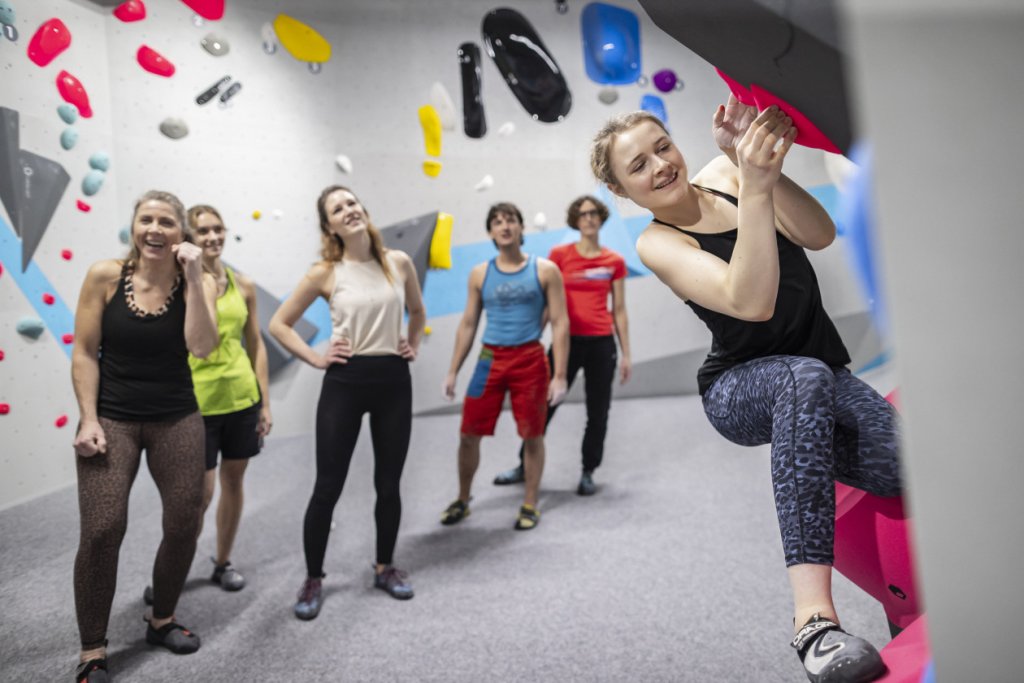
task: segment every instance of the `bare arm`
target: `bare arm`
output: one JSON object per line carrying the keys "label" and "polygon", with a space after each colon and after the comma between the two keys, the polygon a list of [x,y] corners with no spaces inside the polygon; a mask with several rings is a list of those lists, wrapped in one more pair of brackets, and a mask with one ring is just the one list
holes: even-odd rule
{"label": "bare arm", "polygon": [[465,310],[456,332],[455,344],[449,369],[443,387],[443,393],[450,401],[455,399],[455,379],[471,348],[476,335],[482,308],[482,285],[487,266],[486,263],[474,267],[469,277],[467,302]]}
{"label": "bare arm", "polygon": [[79,408],[79,427],[74,440],[74,450],[80,456],[89,457],[106,451],[106,439],[97,415],[99,383],[99,354],[102,338],[102,316],[107,300],[107,291],[110,283],[119,277],[120,263],[111,260],[99,262],[90,267],[80,292],[75,318],[75,341],[72,351],[71,371],[73,388]]}
{"label": "bare arm", "polygon": [[613,315],[615,330],[621,350],[621,356],[619,360],[620,372],[620,383],[625,384],[631,376],[631,358],[628,327],[628,318],[625,300],[625,277],[612,281],[612,299]]}
{"label": "bare arm", "polygon": [[547,302],[547,310],[552,326],[552,352],[554,364],[549,391],[549,403],[555,405],[561,401],[567,390],[566,378],[569,347],[569,323],[563,281],[561,273],[556,265],[547,259],[538,259],[538,268],[541,284],[544,289]]}
{"label": "bare arm", "polygon": [[267,352],[260,330],[255,287],[251,280],[244,276],[236,273],[236,280],[243,294],[246,304],[248,314],[243,332],[245,339],[246,351],[257,378],[260,389],[262,404],[259,423],[256,429],[261,436],[266,436],[272,428],[272,415],[270,407],[269,380],[269,370]]}
{"label": "bare arm", "polygon": [[186,310],[185,314],[184,331],[186,346],[191,354],[198,358],[206,358],[219,344],[219,334],[217,329],[216,312],[217,284],[213,276],[203,271],[201,257],[203,249],[187,241],[172,246],[172,250],[184,273]]}
{"label": "bare arm", "polygon": [[[408,319],[405,343],[409,349],[402,355],[410,360],[414,360],[418,352],[426,322],[426,312],[419,284],[418,275],[411,259],[406,253],[398,251],[399,263],[404,275],[405,281],[404,287],[406,310],[408,314]],[[411,350],[411,356],[407,355]]]}
{"label": "bare arm", "polygon": [[322,356],[316,353],[301,337],[294,329],[295,324],[319,295],[329,300],[334,274],[331,265],[325,261],[316,264],[309,270],[296,288],[274,313],[269,325],[269,332],[277,341],[296,357],[316,368],[324,369],[334,362],[344,363],[351,354],[351,350],[345,353],[343,340],[332,340],[327,353]]}

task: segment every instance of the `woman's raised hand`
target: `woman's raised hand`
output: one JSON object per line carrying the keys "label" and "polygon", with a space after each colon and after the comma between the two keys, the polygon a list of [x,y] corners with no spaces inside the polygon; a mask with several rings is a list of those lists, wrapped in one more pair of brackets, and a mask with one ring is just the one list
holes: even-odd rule
{"label": "woman's raised hand", "polygon": [[332,339],[326,351],[320,358],[316,366],[321,369],[326,369],[333,364],[346,364],[348,360],[353,354],[351,343],[347,338],[340,338],[338,339]]}
{"label": "woman's raised hand", "polygon": [[713,117],[713,136],[718,147],[736,163],[736,156],[735,149],[757,115],[756,107],[743,104],[731,93],[728,102],[724,105],[719,105]]}
{"label": "woman's raised hand", "polygon": [[736,148],[738,161],[741,191],[771,193],[780,176],[784,158],[792,145],[797,132],[791,119],[776,106],[772,105],[757,116],[743,135]]}
{"label": "woman's raised hand", "polygon": [[202,249],[196,245],[189,242],[180,242],[180,243],[172,245],[171,249],[176,259],[181,266],[187,281],[195,283],[201,282],[203,273],[202,264]]}

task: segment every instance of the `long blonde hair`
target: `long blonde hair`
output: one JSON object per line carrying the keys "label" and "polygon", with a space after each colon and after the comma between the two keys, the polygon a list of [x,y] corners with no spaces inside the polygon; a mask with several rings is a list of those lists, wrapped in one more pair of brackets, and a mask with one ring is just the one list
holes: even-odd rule
{"label": "long blonde hair", "polygon": [[132,218],[129,230],[130,249],[125,264],[131,268],[136,268],[140,255],[136,242],[132,237],[134,230],[134,222],[141,206],[148,201],[158,201],[166,204],[171,207],[182,230],[185,241],[194,242],[194,236],[186,219],[186,211],[182,202],[176,195],[165,191],[157,190],[150,190],[143,194],[137,201],[133,209]]}
{"label": "long blonde hair", "polygon": [[[341,261],[344,254],[344,243],[340,237],[330,232],[328,225],[328,218],[326,208],[326,199],[333,193],[339,191],[346,191],[359,201],[353,191],[345,186],[333,185],[324,189],[317,200],[317,205],[322,244],[321,249],[321,257],[326,261],[333,263]],[[393,282],[393,277],[385,255],[386,251],[381,234],[369,219],[369,214],[361,202],[359,202],[367,216],[367,229],[371,242],[371,254],[380,266],[389,282]]]}
{"label": "long blonde hair", "polygon": [[663,122],[652,114],[646,111],[635,111],[616,116],[607,121],[594,137],[591,152],[591,169],[595,177],[600,181],[610,186],[619,187],[620,185],[613,172],[609,156],[611,144],[614,140],[615,136],[630,129],[643,122],[648,121],[653,122],[668,134]]}

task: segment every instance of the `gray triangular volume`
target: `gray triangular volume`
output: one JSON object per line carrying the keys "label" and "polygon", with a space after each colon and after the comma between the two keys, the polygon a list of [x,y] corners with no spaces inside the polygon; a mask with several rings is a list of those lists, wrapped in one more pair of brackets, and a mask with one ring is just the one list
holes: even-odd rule
{"label": "gray triangular volume", "polygon": [[24,150],[19,152],[19,163],[22,173],[18,187],[18,199],[21,205],[20,223],[22,242],[22,272],[24,272],[44,234],[66,188],[70,181],[70,176],[59,163]]}
{"label": "gray triangular volume", "polygon": [[419,283],[422,290],[429,263],[429,256],[430,246],[437,220],[438,212],[433,212],[385,227],[380,230],[386,246],[406,252],[412,260],[417,271]]}
{"label": "gray triangular volume", "polygon": [[20,236],[21,232],[20,202],[18,200],[17,179],[21,172],[18,156],[20,150],[19,123],[19,112],[0,106],[0,198],[7,213],[11,224],[16,233]]}
{"label": "gray triangular volume", "polygon": [[[293,356],[272,337],[268,331],[270,320],[281,303],[276,297],[254,282],[256,293],[260,330],[267,352],[269,374],[274,374],[292,360]],[[293,327],[303,340],[308,342],[316,336],[319,328],[304,318],[300,318]]]}

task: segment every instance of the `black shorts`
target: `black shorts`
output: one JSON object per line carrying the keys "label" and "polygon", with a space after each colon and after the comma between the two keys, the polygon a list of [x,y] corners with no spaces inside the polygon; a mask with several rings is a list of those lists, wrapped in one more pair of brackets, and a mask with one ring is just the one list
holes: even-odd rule
{"label": "black shorts", "polygon": [[262,405],[260,401],[253,406],[233,413],[203,417],[206,434],[206,469],[211,470],[217,467],[219,452],[225,460],[237,460],[251,458],[259,453],[263,444],[263,438],[256,432],[259,422],[259,418]]}

